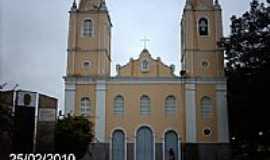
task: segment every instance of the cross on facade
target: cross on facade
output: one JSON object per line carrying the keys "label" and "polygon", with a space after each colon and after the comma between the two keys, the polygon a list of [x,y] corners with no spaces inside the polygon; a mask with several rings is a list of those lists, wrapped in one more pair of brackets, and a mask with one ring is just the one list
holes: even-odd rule
{"label": "cross on facade", "polygon": [[147,42],[150,42],[150,39],[148,39],[145,37],[143,37],[145,38],[140,40],[144,43],[144,49],[148,48],[147,47]]}

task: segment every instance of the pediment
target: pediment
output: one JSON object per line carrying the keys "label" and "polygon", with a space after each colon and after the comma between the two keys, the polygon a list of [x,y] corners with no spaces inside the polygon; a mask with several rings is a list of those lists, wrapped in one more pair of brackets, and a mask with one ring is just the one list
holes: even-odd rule
{"label": "pediment", "polygon": [[169,66],[163,63],[159,57],[156,59],[152,58],[152,57],[148,50],[144,49],[140,54],[138,59],[135,59],[131,58],[129,62],[125,65],[123,66],[117,65],[116,70],[117,68],[117,76],[120,77],[175,77],[174,73],[174,69],[175,69],[174,65]]}

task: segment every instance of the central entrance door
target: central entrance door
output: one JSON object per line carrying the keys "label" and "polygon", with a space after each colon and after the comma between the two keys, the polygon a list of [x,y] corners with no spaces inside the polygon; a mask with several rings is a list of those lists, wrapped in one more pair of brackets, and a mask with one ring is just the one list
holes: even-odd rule
{"label": "central entrance door", "polygon": [[137,131],[136,142],[136,160],[153,160],[154,152],[154,147],[153,134],[151,129],[147,127],[142,127]]}

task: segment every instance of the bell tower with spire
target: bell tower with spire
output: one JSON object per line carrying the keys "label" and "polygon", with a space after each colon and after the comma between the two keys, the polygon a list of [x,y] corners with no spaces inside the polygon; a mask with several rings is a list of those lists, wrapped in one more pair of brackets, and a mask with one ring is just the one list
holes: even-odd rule
{"label": "bell tower with spire", "polygon": [[181,22],[181,52],[182,72],[187,82],[185,85],[186,103],[186,127],[187,125],[186,136],[187,150],[186,154],[189,159],[207,160],[222,159],[228,159],[229,147],[229,138],[227,102],[227,84],[224,72],[224,52],[219,48],[217,43],[219,42],[223,35],[222,18],[222,11],[218,0],[186,0],[186,2]]}
{"label": "bell tower with spire", "polygon": [[[86,81],[93,84],[98,84],[110,76],[111,66],[111,29],[112,25],[108,10],[106,6],[105,0],[79,0],[81,1],[74,0],[71,6],[70,13],[68,38],[67,59],[66,77],[64,77],[65,83],[65,114],[80,114],[80,102],[82,97],[90,99],[93,103],[92,117],[94,117],[96,113],[103,109],[101,104],[95,103],[96,98],[94,93],[96,90],[98,95],[102,90],[102,87],[91,85],[80,86],[80,81]],[[95,109],[94,104],[101,106]]]}
{"label": "bell tower with spire", "polygon": [[184,10],[181,23],[182,41],[182,54],[181,56],[182,68],[186,73],[187,76],[192,77],[224,77],[224,58],[223,51],[220,50],[217,43],[223,35],[222,25],[222,21],[221,8],[218,0],[212,1],[214,0],[187,0]]}
{"label": "bell tower with spire", "polygon": [[111,54],[111,28],[112,26],[109,14],[104,0],[80,0],[78,7],[76,0],[74,0],[70,12],[69,32],[68,43],[68,55],[67,76],[92,77],[99,78],[106,77],[110,76]]}

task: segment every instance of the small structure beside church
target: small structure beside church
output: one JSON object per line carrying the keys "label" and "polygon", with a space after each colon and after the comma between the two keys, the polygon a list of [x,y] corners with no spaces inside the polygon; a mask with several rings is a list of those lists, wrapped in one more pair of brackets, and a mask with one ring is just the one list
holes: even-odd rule
{"label": "small structure beside church", "polygon": [[222,26],[222,10],[218,1],[208,0],[187,0],[181,22],[181,58],[182,68],[181,75],[175,75],[175,65],[167,65],[159,58],[153,58],[151,52],[145,48],[141,52],[137,58],[132,59],[125,65],[116,65],[117,75],[111,77],[111,32],[112,22],[104,0],[80,0],[78,7],[75,1],[70,11],[69,34],[67,60],[67,72],[65,78],[65,114],[84,115],[95,124],[95,139],[94,159],[101,160],[189,160],[193,159],[200,160],[221,160],[230,159],[228,155],[229,135],[228,127],[227,94],[226,79],[224,75],[224,52],[216,45],[223,35]]}
{"label": "small structure beside church", "polygon": [[57,112],[57,105],[58,103],[56,98],[51,97],[34,92],[25,90],[13,90],[9,91],[0,91],[0,105],[8,109],[10,113],[11,117],[10,118],[13,122],[11,128],[12,128],[12,132],[10,136],[11,145],[9,152],[12,153],[50,153],[54,152],[54,139],[55,127]]}

